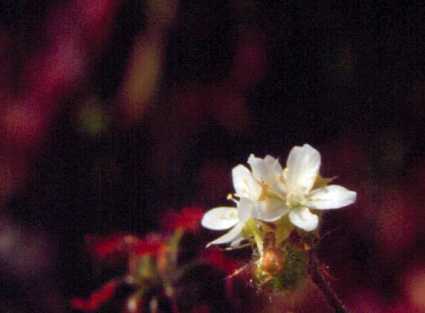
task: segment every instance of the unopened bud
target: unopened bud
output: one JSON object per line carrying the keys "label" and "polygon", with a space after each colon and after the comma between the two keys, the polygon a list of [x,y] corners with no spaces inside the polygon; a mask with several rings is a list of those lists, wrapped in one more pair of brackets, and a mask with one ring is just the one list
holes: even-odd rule
{"label": "unopened bud", "polygon": [[261,269],[266,272],[272,275],[282,272],[284,267],[284,257],[282,253],[279,249],[275,248],[269,248],[265,250],[261,263]]}

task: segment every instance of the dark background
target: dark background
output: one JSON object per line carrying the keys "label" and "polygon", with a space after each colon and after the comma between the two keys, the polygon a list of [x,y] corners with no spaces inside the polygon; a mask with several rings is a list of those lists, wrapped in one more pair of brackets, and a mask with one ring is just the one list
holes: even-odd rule
{"label": "dark background", "polygon": [[424,312],[425,277],[423,188],[425,184],[424,138],[425,100],[425,50],[424,5],[391,1],[321,1],[319,5],[308,1],[180,1],[174,13],[175,0],[136,1],[88,0],[50,1],[2,0],[0,4],[0,161],[0,225],[0,312],[66,312],[68,298],[86,293],[100,283],[84,251],[84,234],[106,234],[122,231],[144,233],[157,229],[161,212],[190,205],[207,208],[225,203],[226,193],[231,192],[230,169],[246,160],[249,154],[277,156],[284,163],[289,149],[296,144],[310,143],[322,153],[322,172],[328,176],[338,175],[337,182],[358,192],[357,204],[324,217],[323,225],[322,258],[330,265],[342,296],[354,312],[386,312],[401,307],[403,312]]}

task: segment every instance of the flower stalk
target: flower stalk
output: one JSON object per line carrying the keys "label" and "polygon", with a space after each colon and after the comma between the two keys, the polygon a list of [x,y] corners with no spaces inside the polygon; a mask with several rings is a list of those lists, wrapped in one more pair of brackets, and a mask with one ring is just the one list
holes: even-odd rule
{"label": "flower stalk", "polygon": [[310,269],[309,267],[311,277],[313,281],[323,294],[328,304],[334,309],[335,313],[350,313],[336,293],[323,273],[320,267],[320,262],[317,256],[315,249],[312,249],[310,253]]}

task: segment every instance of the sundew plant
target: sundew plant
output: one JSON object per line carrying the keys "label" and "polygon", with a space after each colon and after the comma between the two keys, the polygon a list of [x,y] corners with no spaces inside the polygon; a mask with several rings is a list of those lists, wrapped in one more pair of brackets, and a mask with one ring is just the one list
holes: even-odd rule
{"label": "sundew plant", "polygon": [[[124,273],[118,274],[86,298],[75,298],[70,303],[76,311],[91,312],[101,312],[105,307],[114,310],[109,304],[123,288],[129,289],[121,303],[126,313],[195,312],[223,312],[223,307],[202,306],[202,302],[185,305],[185,289],[195,286],[183,277],[191,277],[200,270],[204,272],[211,268],[219,269],[231,278],[246,270],[257,291],[267,294],[280,294],[287,296],[300,288],[309,275],[323,293],[330,306],[337,312],[348,312],[328,282],[316,254],[316,250],[320,242],[319,228],[322,211],[343,208],[355,202],[357,193],[332,183],[334,179],[322,177],[319,172],[321,163],[320,153],[309,145],[295,146],[290,152],[284,168],[276,158],[269,156],[261,159],[251,154],[248,159],[249,168],[241,164],[234,167],[232,171],[234,194],[229,194],[227,199],[235,205],[214,208],[204,213],[200,208],[185,208],[178,212],[167,213],[163,218],[163,226],[160,232],[148,234],[144,237],[132,234],[118,234],[103,238],[88,237],[89,251],[97,263],[108,262],[124,264]],[[221,246],[228,250],[251,249],[252,258],[243,265],[228,257],[213,246]],[[201,238],[200,225],[210,230],[227,232],[207,244],[192,244]],[[229,293],[229,285],[222,284],[222,297],[231,303],[234,292]],[[215,282],[211,281],[207,283],[195,278],[197,282],[212,288]],[[189,252],[190,257],[182,257],[182,252]]]}
{"label": "sundew plant", "polygon": [[247,246],[251,248],[254,267],[252,274],[257,287],[274,291],[288,291],[296,289],[309,272],[338,313],[346,310],[328,284],[318,268],[318,262],[314,252],[321,239],[318,230],[322,211],[342,208],[354,203],[356,199],[356,192],[349,190],[342,186],[333,184],[333,178],[325,178],[320,175],[321,157],[319,152],[308,144],[302,146],[295,146],[290,152],[286,162],[286,167],[282,167],[278,159],[268,155],[264,158],[259,158],[251,154],[248,159],[249,168],[243,165],[238,165],[232,169],[233,185],[236,193],[228,195],[228,199],[234,202],[234,206],[217,207],[206,212],[202,219],[202,225],[208,229],[227,232],[207,245],[225,245],[229,250]]}

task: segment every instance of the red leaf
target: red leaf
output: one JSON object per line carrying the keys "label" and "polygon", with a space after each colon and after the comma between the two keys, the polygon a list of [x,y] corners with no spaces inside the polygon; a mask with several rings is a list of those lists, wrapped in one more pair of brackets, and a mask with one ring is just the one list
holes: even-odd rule
{"label": "red leaf", "polygon": [[127,234],[115,234],[103,238],[99,238],[94,236],[86,236],[86,239],[89,252],[96,258],[100,260],[103,260],[112,256],[116,256],[122,254],[127,254],[130,249],[138,243],[140,239],[133,235]]}
{"label": "red leaf", "polygon": [[187,207],[178,212],[169,212],[164,215],[162,221],[163,228],[168,231],[174,231],[177,229],[182,229],[186,231],[192,232],[196,232],[199,228],[201,219],[204,213],[202,209],[195,207]]}
{"label": "red leaf", "polygon": [[155,256],[158,255],[164,245],[163,237],[154,235],[149,235],[151,236],[146,236],[143,240],[139,240],[131,249],[131,252],[138,256],[147,255],[151,255]]}
{"label": "red leaf", "polygon": [[95,291],[86,299],[82,298],[75,298],[71,300],[71,306],[73,309],[85,312],[94,312],[98,310],[101,306],[113,297],[119,284],[116,280],[112,280],[101,287]]}

